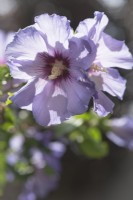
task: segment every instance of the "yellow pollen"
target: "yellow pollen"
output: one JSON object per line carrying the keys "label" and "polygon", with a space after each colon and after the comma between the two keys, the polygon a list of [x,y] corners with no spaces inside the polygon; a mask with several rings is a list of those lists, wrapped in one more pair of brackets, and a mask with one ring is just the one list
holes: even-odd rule
{"label": "yellow pollen", "polygon": [[98,71],[103,72],[107,72],[107,70],[105,68],[101,67],[97,66],[99,65],[93,64],[90,69],[92,72],[100,72]]}
{"label": "yellow pollen", "polygon": [[62,63],[64,62],[56,59],[54,63],[52,65],[51,75],[50,75],[47,77],[51,80],[53,80],[57,78],[62,75],[64,70],[67,70],[66,66]]}

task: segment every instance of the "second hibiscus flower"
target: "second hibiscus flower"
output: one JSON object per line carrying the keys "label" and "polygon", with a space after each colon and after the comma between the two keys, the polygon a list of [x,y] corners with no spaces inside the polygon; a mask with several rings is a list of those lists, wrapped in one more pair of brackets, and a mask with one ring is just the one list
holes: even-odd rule
{"label": "second hibiscus flower", "polygon": [[76,36],[81,39],[82,39],[86,40],[89,44],[91,39],[95,43],[96,49],[96,54],[95,58],[92,63],[91,68],[90,66],[90,62],[88,65],[88,69],[87,73],[90,78],[95,84],[95,85],[97,92],[94,96],[93,94],[94,106],[94,110],[97,114],[101,116],[105,116],[108,114],[113,112],[114,103],[103,93],[103,91],[109,93],[110,95],[118,97],[120,99],[122,99],[126,86],[126,80],[120,76],[118,70],[113,68],[116,67],[126,69],[132,69],[133,65],[133,59],[131,54],[129,51],[127,46],[126,46],[124,41],[120,41],[113,38],[109,35],[104,32],[104,30],[108,23],[108,19],[106,15],[104,13],[100,12],[95,12],[94,14],[94,18],[85,19],[84,21],[80,22],[79,26],[77,28],[76,32]]}

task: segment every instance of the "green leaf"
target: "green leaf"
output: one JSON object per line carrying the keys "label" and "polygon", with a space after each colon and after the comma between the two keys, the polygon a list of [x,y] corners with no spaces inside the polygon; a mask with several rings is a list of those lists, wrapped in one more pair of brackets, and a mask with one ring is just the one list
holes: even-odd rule
{"label": "green leaf", "polygon": [[0,82],[1,84],[3,80],[9,80],[11,78],[9,70],[9,69],[6,65],[4,66],[0,66]]}
{"label": "green leaf", "polygon": [[12,104],[12,102],[10,98],[14,95],[12,94],[14,93],[8,92],[8,97],[5,103],[6,103],[6,105]]}
{"label": "green leaf", "polygon": [[82,134],[77,130],[73,131],[71,134],[70,132],[69,138],[71,141],[75,141],[79,143],[83,142],[84,139],[83,134]]}
{"label": "green leaf", "polygon": [[5,131],[10,131],[13,127],[14,129],[14,126],[12,122],[6,121],[8,122],[3,123],[1,126],[1,128]]}
{"label": "green leaf", "polygon": [[0,197],[3,193],[3,191],[6,181],[6,161],[4,152],[1,151],[0,154]]}
{"label": "green leaf", "polygon": [[5,107],[4,117],[5,119],[6,120],[10,122],[15,123],[16,121],[16,117],[12,109],[8,107]]}
{"label": "green leaf", "polygon": [[87,129],[86,132],[83,133],[84,137],[84,138],[83,142],[79,144],[79,147],[82,152],[87,156],[91,157],[92,158],[100,158],[106,156],[108,153],[108,144],[102,140],[102,135],[99,129],[95,127],[91,127]]}
{"label": "green leaf", "polygon": [[79,145],[81,151],[87,156],[93,158],[100,158],[105,157],[108,153],[108,149],[109,151],[108,146],[109,145],[105,142],[96,142],[92,140],[88,140],[90,139],[86,140],[82,143]]}
{"label": "green leaf", "polygon": [[19,175],[29,175],[29,174],[33,173],[34,169],[33,171],[33,167],[28,164],[28,162],[24,161],[19,161],[17,164],[16,162],[15,169]]}
{"label": "green leaf", "polygon": [[57,126],[53,126],[54,129],[53,129],[56,133],[56,137],[64,136],[65,135],[71,132],[75,129],[75,126],[69,123],[63,123]]}
{"label": "green leaf", "polygon": [[44,172],[49,176],[51,176],[55,174],[55,172],[53,168],[47,165],[46,165],[44,169]]}

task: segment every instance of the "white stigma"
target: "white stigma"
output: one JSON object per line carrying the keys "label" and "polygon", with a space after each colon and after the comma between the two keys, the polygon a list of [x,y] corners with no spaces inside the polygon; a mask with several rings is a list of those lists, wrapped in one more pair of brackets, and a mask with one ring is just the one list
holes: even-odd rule
{"label": "white stigma", "polygon": [[66,66],[63,64],[63,61],[59,60],[56,59],[54,63],[52,65],[51,75],[48,76],[49,80],[53,80],[57,78],[63,74],[64,70],[67,70]]}

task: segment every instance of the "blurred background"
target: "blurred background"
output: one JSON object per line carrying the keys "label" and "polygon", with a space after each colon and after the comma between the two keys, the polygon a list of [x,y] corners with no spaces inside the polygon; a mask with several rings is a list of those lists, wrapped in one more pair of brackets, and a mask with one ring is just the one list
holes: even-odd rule
{"label": "blurred background", "polygon": [[[90,159],[83,156],[74,154],[69,148],[62,159],[62,171],[58,189],[48,195],[45,199],[48,200],[98,200],[133,200],[133,152],[118,147],[110,143],[110,151],[107,157],[99,159]],[[102,11],[106,13],[110,21],[105,31],[117,39],[124,40],[133,54],[133,0],[4,0],[0,0],[0,29],[7,31],[16,31],[20,28],[23,28],[34,23],[34,16],[44,13],[64,15],[71,20],[71,27],[76,28],[79,22],[84,19],[93,16],[94,11]],[[115,100],[116,105],[113,116],[118,117],[122,115],[122,114],[133,113],[133,72],[131,71],[126,71],[122,70],[121,73],[127,80],[127,89],[124,97],[124,101]],[[4,196],[0,197],[1,200],[17,200],[17,195],[20,193],[23,183],[16,181],[13,183],[8,183],[4,191]],[[23,199],[26,200],[33,200],[31,199]]]}

